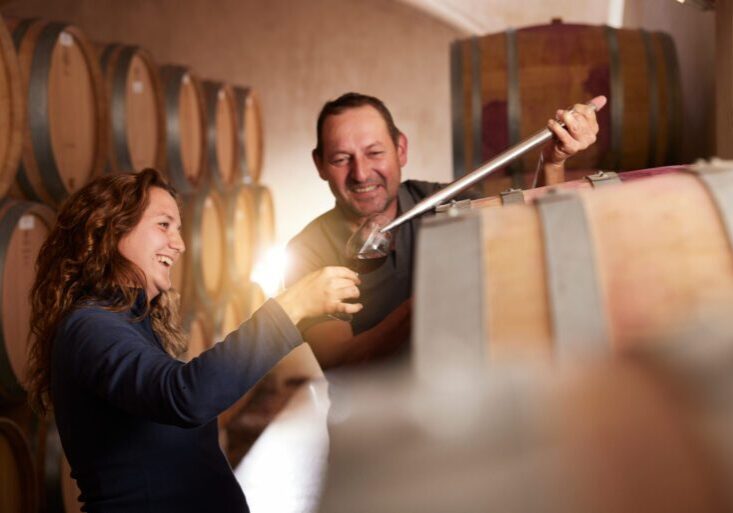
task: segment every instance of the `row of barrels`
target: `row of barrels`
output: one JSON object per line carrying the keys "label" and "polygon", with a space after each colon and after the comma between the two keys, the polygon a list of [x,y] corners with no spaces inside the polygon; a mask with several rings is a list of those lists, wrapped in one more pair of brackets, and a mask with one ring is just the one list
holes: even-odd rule
{"label": "row of barrels", "polygon": [[262,253],[274,243],[274,207],[269,189],[262,186],[239,185],[226,194],[221,194],[213,187],[184,198],[183,213],[184,220],[183,237],[187,250],[171,270],[172,287],[179,292],[183,317],[183,327],[191,334],[189,357],[195,356],[235,328],[265,301],[264,293],[257,285],[249,281],[254,263],[262,257]]}
{"label": "row of barrels", "polygon": [[257,94],[249,88],[200,79],[189,67],[173,65],[158,66],[148,51],[137,46],[92,44],[78,27],[46,20],[5,18],[0,27],[0,197],[10,190],[12,195],[55,206],[94,176],[107,172],[131,172],[152,166],[166,173],[175,187],[182,193],[191,194],[211,183],[222,192],[242,183],[258,183],[262,167],[262,128]]}

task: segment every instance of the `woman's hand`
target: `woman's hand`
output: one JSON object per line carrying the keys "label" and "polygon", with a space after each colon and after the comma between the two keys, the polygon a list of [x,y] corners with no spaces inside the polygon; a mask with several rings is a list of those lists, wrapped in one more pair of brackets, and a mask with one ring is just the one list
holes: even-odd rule
{"label": "woman's hand", "polygon": [[359,297],[358,285],[361,283],[357,273],[345,267],[326,267],[307,275],[294,284],[275,298],[291,319],[294,324],[305,318],[318,316],[326,314],[344,313],[353,314],[359,312],[363,306],[358,303],[348,303],[343,300]]}

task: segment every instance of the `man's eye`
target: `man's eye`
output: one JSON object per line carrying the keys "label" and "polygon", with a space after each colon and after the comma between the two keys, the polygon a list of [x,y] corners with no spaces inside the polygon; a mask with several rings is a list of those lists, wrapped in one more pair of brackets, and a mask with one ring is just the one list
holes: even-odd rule
{"label": "man's eye", "polygon": [[369,152],[369,156],[372,157],[379,157],[383,155],[384,153],[384,151],[371,151],[373,152]]}
{"label": "man's eye", "polygon": [[342,165],[343,165],[348,162],[348,158],[346,157],[340,157],[342,158],[338,158],[334,159],[331,161],[332,165],[337,165],[335,166]]}
{"label": "man's eye", "polygon": [[159,225],[167,229],[170,225],[170,223],[166,221],[162,221],[164,222],[160,222]]}

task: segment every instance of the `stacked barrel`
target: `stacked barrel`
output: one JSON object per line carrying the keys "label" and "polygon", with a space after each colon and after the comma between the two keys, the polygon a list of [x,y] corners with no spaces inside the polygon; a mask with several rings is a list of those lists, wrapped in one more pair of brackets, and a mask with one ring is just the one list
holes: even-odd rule
{"label": "stacked barrel", "polygon": [[[451,74],[454,174],[461,176],[543,128],[558,108],[565,108],[598,95],[606,95],[609,105],[598,114],[600,129],[597,143],[569,161],[569,168],[586,170],[601,168],[619,170],[632,170],[679,163],[683,125],[681,81],[675,44],[669,34],[644,30],[564,23],[556,19],[550,24],[519,28],[457,41],[451,46]],[[493,175],[482,184],[487,194],[496,194],[511,185],[516,188],[530,187],[539,152],[531,152],[510,165],[507,169]]]}
{"label": "stacked barrel", "polygon": [[0,496],[0,511],[11,513],[42,510],[79,511],[78,492],[70,475],[53,423],[36,418],[26,405],[23,382],[27,361],[30,308],[28,295],[35,277],[35,259],[65,199],[95,177],[106,173],[135,172],[151,166],[163,172],[180,193],[186,254],[172,270],[175,289],[180,293],[182,318],[190,336],[190,359],[235,328],[265,301],[260,288],[250,282],[250,272],[260,244],[272,242],[274,213],[268,189],[259,183],[262,170],[262,128],[257,94],[250,88],[202,80],[186,66],[158,66],[149,51],[134,45],[91,43],[79,27],[47,20],[5,19],[0,21],[0,293],[2,297],[0,320],[0,466],[4,491]]}

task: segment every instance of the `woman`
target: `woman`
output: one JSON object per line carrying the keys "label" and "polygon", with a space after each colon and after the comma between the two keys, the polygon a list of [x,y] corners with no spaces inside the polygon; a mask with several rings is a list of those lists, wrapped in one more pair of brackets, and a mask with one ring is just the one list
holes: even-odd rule
{"label": "woman", "polygon": [[218,444],[216,416],[233,403],[288,352],[302,342],[294,324],[307,317],[329,313],[354,313],[362,306],[341,301],[358,296],[358,276],[346,268],[327,268],[308,276],[264,306],[223,341],[186,364],[177,359],[187,347],[177,322],[176,301],[171,294],[170,270],[185,248],[179,232],[181,220],[174,192],[154,169],[139,173],[108,176],[97,179],[70,197],[60,211],[57,223],[38,255],[36,281],[32,290],[32,343],[29,376],[29,400],[42,413],[53,407],[62,443],[88,512],[247,512],[247,503]]}

